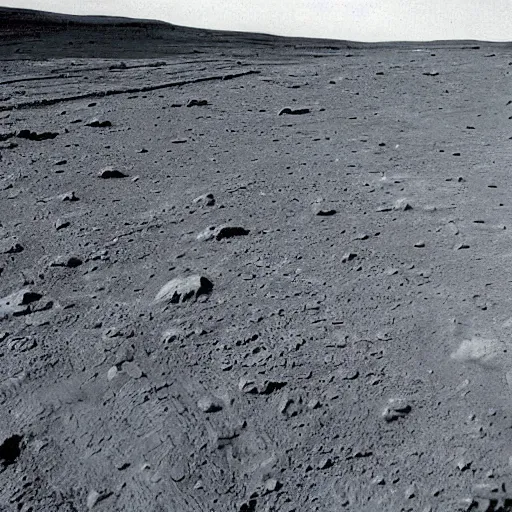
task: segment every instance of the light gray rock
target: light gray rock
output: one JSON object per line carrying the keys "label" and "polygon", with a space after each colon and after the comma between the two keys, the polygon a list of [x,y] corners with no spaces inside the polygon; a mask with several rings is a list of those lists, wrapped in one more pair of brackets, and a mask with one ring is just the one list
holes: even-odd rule
{"label": "light gray rock", "polygon": [[212,282],[206,277],[198,275],[192,275],[187,277],[173,279],[164,285],[157,294],[155,298],[155,303],[182,303],[192,299],[196,299],[201,295],[210,293],[213,288]]}

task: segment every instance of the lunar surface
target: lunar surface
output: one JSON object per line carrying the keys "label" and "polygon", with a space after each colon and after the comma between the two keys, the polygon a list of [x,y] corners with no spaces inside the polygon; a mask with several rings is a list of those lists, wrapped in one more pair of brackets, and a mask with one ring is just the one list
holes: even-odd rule
{"label": "lunar surface", "polygon": [[0,511],[143,511],[218,512],[389,511],[452,512],[512,510],[512,136],[511,45],[469,42],[371,44],[296,39],[196,30],[140,20],[74,18],[2,9],[0,20]]}

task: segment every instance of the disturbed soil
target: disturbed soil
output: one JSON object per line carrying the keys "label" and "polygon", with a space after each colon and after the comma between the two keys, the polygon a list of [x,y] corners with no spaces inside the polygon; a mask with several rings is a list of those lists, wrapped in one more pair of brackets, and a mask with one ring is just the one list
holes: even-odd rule
{"label": "disturbed soil", "polygon": [[134,26],[106,20],[72,25],[39,16],[16,26],[10,17],[0,51],[0,511],[118,511],[397,511],[448,512],[512,510],[512,179],[512,93],[510,89],[512,46],[470,42],[366,45],[214,33],[139,22]]}

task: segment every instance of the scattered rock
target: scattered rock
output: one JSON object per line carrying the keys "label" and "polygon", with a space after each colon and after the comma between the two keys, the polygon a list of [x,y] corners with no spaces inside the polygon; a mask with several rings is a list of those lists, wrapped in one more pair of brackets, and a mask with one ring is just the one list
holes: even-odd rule
{"label": "scattered rock", "polygon": [[66,257],[62,257],[58,258],[50,264],[50,266],[55,267],[62,267],[75,268],[83,264],[83,262],[79,257],[75,256],[64,256]]}
{"label": "scattered rock", "polygon": [[193,201],[194,204],[202,206],[211,206],[215,205],[215,199],[213,194],[211,193],[207,193],[200,196],[196,197]]}
{"label": "scattered rock", "polygon": [[249,394],[256,394],[267,395],[272,393],[283,388],[287,383],[286,381],[266,380],[258,384],[255,381],[245,377],[242,377],[239,382],[238,387],[241,392]]}
{"label": "scattered rock", "polygon": [[327,469],[333,466],[334,464],[331,458],[325,458],[321,460],[317,467],[318,467],[319,470],[322,470]]}
{"label": "scattered rock", "polygon": [[386,422],[391,422],[403,417],[407,416],[411,411],[411,407],[409,403],[404,399],[398,398],[392,398],[388,400],[388,404],[385,408],[382,415]]}
{"label": "scattered rock", "polygon": [[252,380],[251,380],[244,377],[240,379],[238,386],[239,390],[244,393],[257,394],[258,392],[258,387],[256,383]]}
{"label": "scattered rock", "polygon": [[294,109],[287,107],[285,108],[284,108],[279,112],[279,116],[284,115],[301,115],[305,114],[310,113],[310,109],[308,108]]}
{"label": "scattered rock", "polygon": [[495,368],[501,365],[503,358],[507,358],[507,349],[506,344],[496,339],[485,338],[481,337],[473,337],[475,338],[463,340],[457,350],[451,354],[451,358],[462,363],[473,363],[488,368]]}
{"label": "scattered rock", "polygon": [[222,404],[217,400],[213,398],[209,397],[202,397],[197,403],[198,408],[202,411],[206,413],[213,413],[222,410]]}
{"label": "scattered rock", "polygon": [[160,339],[161,343],[166,345],[177,341],[181,338],[182,334],[180,330],[174,328],[170,328],[172,329],[165,330]]}
{"label": "scattered rock", "polygon": [[350,261],[354,260],[357,256],[357,254],[352,252],[346,252],[342,257],[341,259],[342,263],[350,262]]}
{"label": "scattered rock", "polygon": [[218,229],[218,228],[214,226],[210,226],[206,228],[196,236],[196,239],[202,241],[208,241],[214,239],[217,233]]}
{"label": "scattered rock", "polygon": [[111,166],[108,166],[103,169],[98,173],[98,177],[104,179],[110,179],[125,178],[129,176],[117,169],[115,169]]}
{"label": "scattered rock", "polygon": [[197,235],[196,240],[206,241],[211,240],[215,238],[218,241],[225,239],[229,239],[235,237],[248,235],[251,231],[242,227],[222,226],[218,227],[210,226]]}
{"label": "scattered rock", "polygon": [[332,216],[336,214],[338,212],[334,209],[319,209],[316,211],[316,215],[321,216]]}
{"label": "scattered rock", "polygon": [[17,240],[15,237],[10,237],[0,240],[0,254],[14,254],[22,252],[24,248]]}
{"label": "scattered rock", "polygon": [[243,236],[248,235],[250,231],[242,227],[224,226],[219,228],[216,234],[216,240],[219,241],[224,239],[228,239],[239,236]]}
{"label": "scattered rock", "polygon": [[79,200],[74,191],[68,191],[70,192],[66,192],[58,196],[62,201],[67,201],[74,202]]}
{"label": "scattered rock", "polygon": [[270,478],[265,481],[264,488],[267,493],[273,492],[278,490],[281,486],[281,484],[274,478]]}
{"label": "scattered rock", "polygon": [[187,107],[200,106],[204,106],[208,105],[208,101],[206,100],[201,100],[193,99],[188,102]]}
{"label": "scattered rock", "polygon": [[29,351],[37,346],[37,341],[33,337],[29,336],[23,337],[13,337],[8,343],[8,347],[9,349],[20,353]]}
{"label": "scattered rock", "polygon": [[42,141],[55,138],[60,134],[53,132],[45,132],[39,133],[28,130],[21,130],[17,135],[18,139],[19,138],[25,139],[33,141]]}
{"label": "scattered rock", "polygon": [[57,219],[56,223],[55,221],[55,228],[57,231],[63,229],[64,229],[70,226],[70,223],[71,222],[60,219]]}
{"label": "scattered rock", "polygon": [[439,72],[435,71],[432,71],[428,72],[424,72],[423,75],[428,76],[438,76],[439,74]]}
{"label": "scattered rock", "polygon": [[86,504],[88,509],[90,510],[94,508],[94,506],[98,503],[100,496],[100,495],[97,491],[93,490],[91,490],[88,495],[87,498]]}
{"label": "scattered rock", "polygon": [[132,361],[127,361],[129,362],[124,362],[122,366],[122,370],[126,372],[129,376],[135,379],[139,379],[143,376],[143,372],[142,371],[138,365]]}
{"label": "scattered rock", "polygon": [[112,381],[118,374],[119,373],[117,367],[118,366],[113,366],[108,370],[107,375],[107,379],[108,381]]}
{"label": "scattered rock", "polygon": [[0,133],[0,142],[2,142],[6,141],[11,138],[13,138],[16,134],[13,132],[9,133]]}
{"label": "scattered rock", "polygon": [[393,210],[400,211],[405,211],[412,210],[412,205],[405,198],[401,198],[396,201],[393,206]]}
{"label": "scattered rock", "polygon": [[425,246],[425,242],[423,241],[419,241],[414,244],[414,247],[419,248],[424,248]]}
{"label": "scattered rock", "polygon": [[213,288],[212,282],[206,277],[198,275],[194,275],[184,278],[175,278],[164,285],[155,297],[155,303],[164,302],[175,303],[184,302],[190,299],[197,299],[200,295],[209,294]]}
{"label": "scattered rock", "polygon": [[112,123],[108,120],[101,121],[96,118],[85,124],[87,125],[85,126],[92,127],[97,127],[101,128],[110,127],[112,126]]}
{"label": "scattered rock", "polygon": [[30,313],[30,304],[36,302],[42,298],[41,294],[34,292],[27,288],[25,288],[0,299],[0,320],[5,318],[11,315],[16,316]]}

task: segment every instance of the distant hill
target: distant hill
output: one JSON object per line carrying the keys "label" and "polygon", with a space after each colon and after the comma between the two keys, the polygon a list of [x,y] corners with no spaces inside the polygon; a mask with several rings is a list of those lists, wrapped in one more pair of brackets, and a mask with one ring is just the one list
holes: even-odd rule
{"label": "distant hill", "polygon": [[191,28],[171,24],[164,21],[102,16],[79,16],[24,9],[0,7],[0,57],[28,58],[53,57],[77,57],[131,58],[151,55],[157,57],[179,53],[201,52],[213,47],[228,48],[247,46],[282,50],[286,48],[305,51],[336,51],[354,49],[402,47],[464,47],[476,49],[482,46],[509,46],[509,43],[493,43],[470,41],[398,42],[369,43],[340,40],[286,37],[264,34]]}

